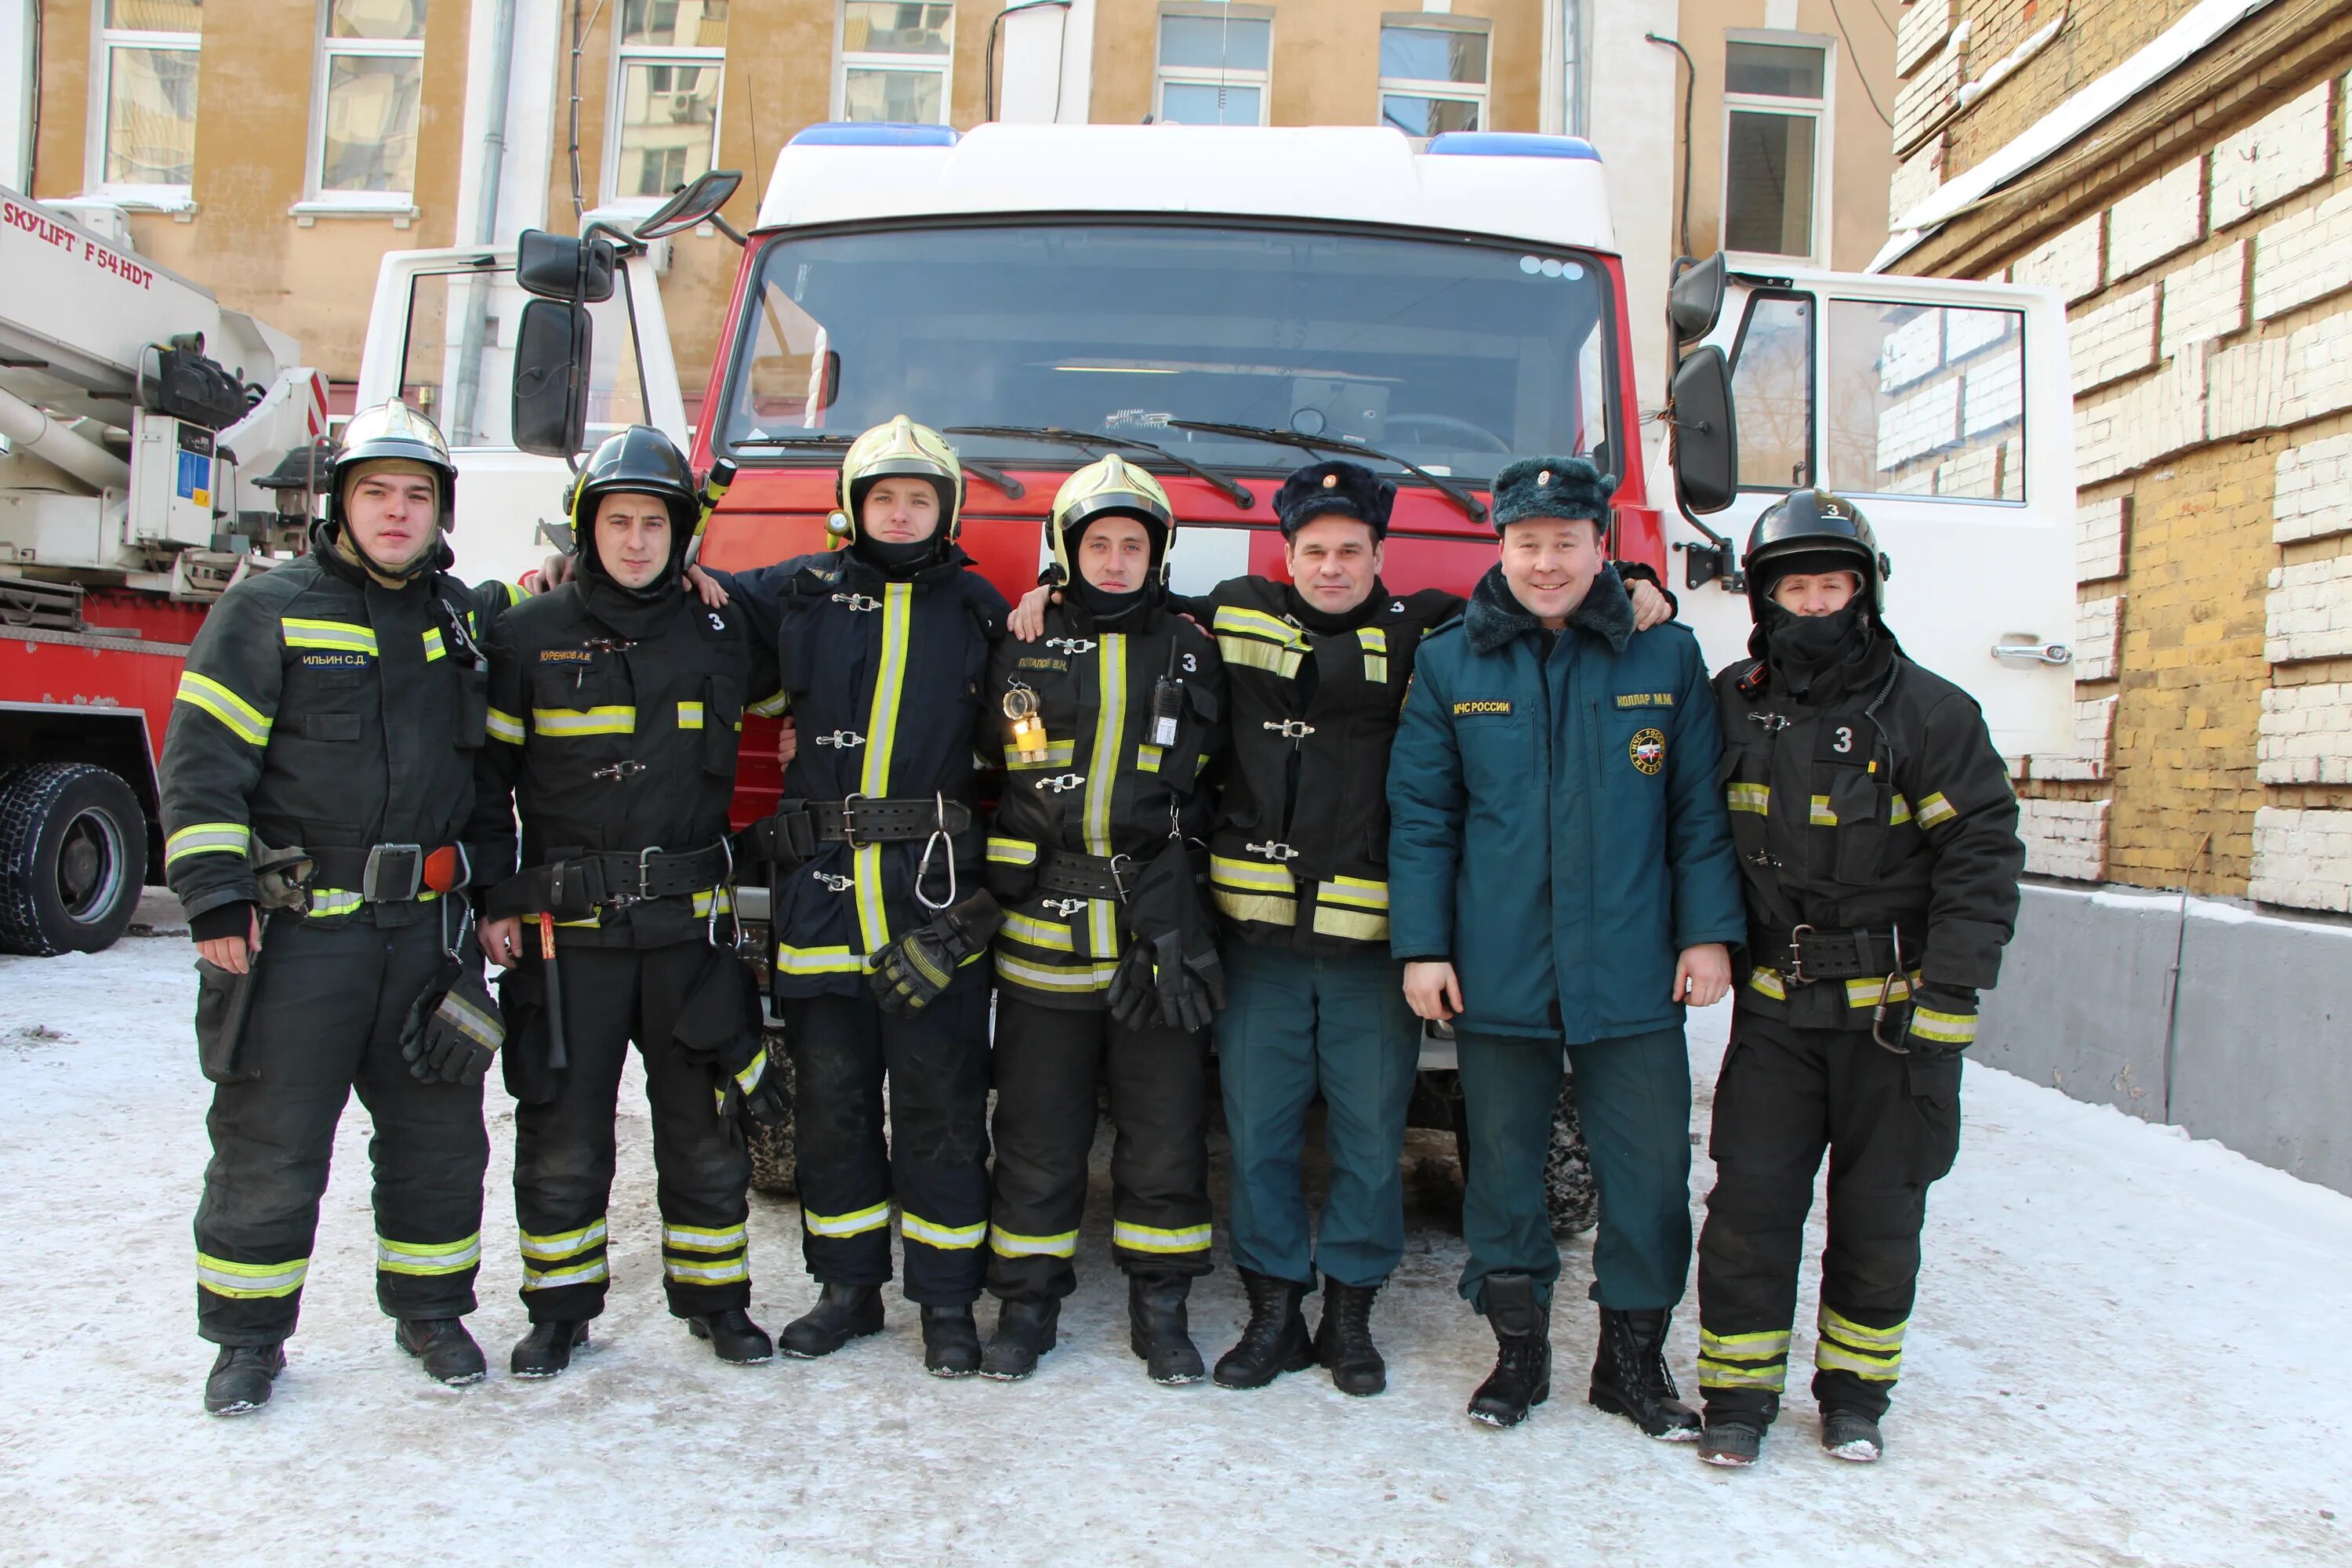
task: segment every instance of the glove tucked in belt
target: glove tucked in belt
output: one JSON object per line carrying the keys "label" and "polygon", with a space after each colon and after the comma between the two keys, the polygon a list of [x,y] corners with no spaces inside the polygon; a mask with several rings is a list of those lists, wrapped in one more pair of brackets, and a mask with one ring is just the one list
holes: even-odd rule
{"label": "glove tucked in belt", "polygon": [[1125,914],[1132,943],[1112,977],[1106,1002],[1115,1019],[1131,1031],[1159,1026],[1192,1032],[1205,1027],[1224,1002],[1222,965],[1215,948],[1213,919],[1202,891],[1200,858],[1180,840],[1174,839],[1131,879]]}

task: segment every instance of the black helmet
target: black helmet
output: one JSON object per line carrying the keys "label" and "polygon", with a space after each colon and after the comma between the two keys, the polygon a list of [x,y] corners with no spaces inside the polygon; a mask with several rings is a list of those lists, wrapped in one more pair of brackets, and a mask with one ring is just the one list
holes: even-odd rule
{"label": "black helmet", "polygon": [[1884,621],[1885,580],[1891,575],[1891,563],[1877,546],[1872,528],[1858,509],[1847,499],[1821,489],[1796,489],[1761,513],[1752,526],[1742,563],[1752,616],[1760,621],[1773,582],[1792,572],[1853,571],[1858,574],[1874,618]]}
{"label": "black helmet", "polygon": [[389,461],[421,466],[436,475],[439,512],[438,527],[445,535],[455,528],[454,492],[457,471],[442,434],[429,418],[397,398],[355,413],[346,426],[328,468],[328,521],[340,525],[345,521],[347,482],[356,468],[369,463]]}
{"label": "black helmet", "polygon": [[614,493],[649,494],[665,502],[672,521],[671,568],[676,570],[701,518],[701,501],[687,456],[661,430],[646,426],[632,426],[601,442],[573,482],[569,504],[575,552],[584,565],[596,561],[592,550],[597,504],[603,496]]}

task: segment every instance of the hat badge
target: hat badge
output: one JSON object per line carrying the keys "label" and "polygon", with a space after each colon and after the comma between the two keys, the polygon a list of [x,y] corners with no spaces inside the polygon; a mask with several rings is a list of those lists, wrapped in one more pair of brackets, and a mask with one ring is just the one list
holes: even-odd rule
{"label": "hat badge", "polygon": [[1323,478],[1321,483],[1323,488],[1327,489],[1336,489],[1339,481],[1339,476],[1335,473],[1327,473]]}
{"label": "hat badge", "polygon": [[1553,475],[1549,469],[1540,470],[1538,479],[1538,487],[1548,487],[1552,480]]}

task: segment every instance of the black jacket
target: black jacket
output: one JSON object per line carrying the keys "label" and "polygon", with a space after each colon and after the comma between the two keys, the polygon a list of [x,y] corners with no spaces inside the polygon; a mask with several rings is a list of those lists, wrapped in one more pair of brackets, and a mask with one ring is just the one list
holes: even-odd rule
{"label": "black jacket", "polygon": [[[735,603],[715,612],[676,588],[648,602],[592,574],[516,606],[490,637],[489,743],[481,753],[472,837],[487,841],[521,820],[521,868],[531,868],[599,851],[697,851],[726,839],[742,716],[749,703],[773,697],[777,685],[773,658],[747,628],[748,613]],[[729,892],[716,878],[702,890],[607,908],[584,921],[566,921],[566,942],[595,946],[652,948],[701,936],[712,913],[729,913]],[[485,912],[504,913],[494,896]]]}
{"label": "black jacket", "polygon": [[[2018,911],[2024,851],[2018,835],[2019,805],[1975,702],[1955,685],[1907,660],[1891,637],[1878,633],[1861,660],[1818,677],[1803,700],[1751,658],[1725,668],[1714,682],[1725,735],[1724,778],[1749,921],[1751,969],[1740,1005],[1806,1027],[1869,1027],[1887,977],[1877,973],[1799,983],[1789,957],[1790,932],[1802,924],[1825,931],[1892,930],[1900,940],[1904,978],[1889,1001],[1901,1000],[1911,984],[1972,991],[1992,986]],[[1891,949],[1874,962],[1895,969]]]}
{"label": "black jacket", "polygon": [[[232,586],[212,608],[192,647],[176,695],[161,765],[167,877],[200,935],[241,933],[245,921],[206,914],[258,901],[253,843],[360,852],[382,843],[430,848],[459,841],[473,809],[475,756],[484,743],[488,678],[470,647],[507,609],[514,591],[499,582],[470,588],[441,571],[390,590],[332,550],[332,525],[318,526],[310,553]],[[307,919],[326,925],[363,918],[383,926],[407,925],[435,911],[433,900],[363,905],[346,855],[338,858],[343,874],[314,877]],[[478,879],[495,871],[496,849],[475,856]]]}
{"label": "black jacket", "polygon": [[[888,577],[850,550],[807,555],[744,574],[713,574],[747,611],[751,626],[775,647],[782,701],[756,710],[792,712],[798,731],[797,754],[782,780],[785,801],[839,802],[850,797],[937,800],[975,810],[975,751],[995,742],[994,708],[982,702],[990,647],[1001,637],[1008,605],[958,548],[945,559],[906,578]],[[776,950],[772,985],[778,995],[863,994],[863,973],[889,942],[934,918],[914,891],[924,840],[821,844],[811,859],[779,875],[771,893]],[[951,855],[934,853],[925,892],[937,902],[948,892],[950,861],[959,892],[980,886],[982,831],[976,821],[951,838]]]}
{"label": "black jacket", "polygon": [[[1148,605],[1105,630],[1076,600],[1048,608],[1040,641],[1000,643],[989,667],[987,712],[1007,772],[987,848],[989,884],[1007,911],[995,948],[998,983],[1043,1005],[1099,1010],[1123,948],[1116,899],[1069,897],[1038,886],[1040,870],[1058,854],[1127,860],[1138,872],[1165,847],[1172,831],[1198,839],[1207,827],[1202,771],[1223,742],[1224,673],[1212,639],[1163,602]],[[1017,684],[1031,690],[1043,720],[1046,744],[1043,751],[1023,752],[1002,710],[1003,697]],[[1165,678],[1182,682],[1182,702],[1172,743],[1155,744],[1150,725],[1155,687]]]}

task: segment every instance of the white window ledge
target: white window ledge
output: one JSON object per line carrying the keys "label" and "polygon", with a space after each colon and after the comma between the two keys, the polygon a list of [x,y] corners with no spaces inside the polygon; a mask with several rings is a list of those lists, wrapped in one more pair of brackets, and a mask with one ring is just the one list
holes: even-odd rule
{"label": "white window ledge", "polygon": [[342,219],[354,218],[389,219],[396,229],[406,229],[422,213],[406,194],[381,199],[357,194],[350,196],[331,195],[296,203],[286,210],[299,226],[310,226],[321,217]]}
{"label": "white window ledge", "polygon": [[101,187],[83,193],[70,199],[79,202],[103,203],[132,212],[194,215],[198,209],[188,187]]}

